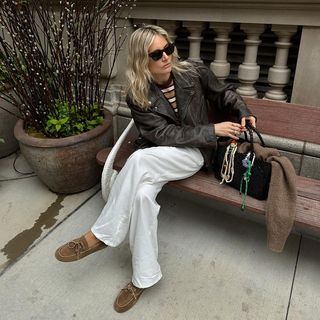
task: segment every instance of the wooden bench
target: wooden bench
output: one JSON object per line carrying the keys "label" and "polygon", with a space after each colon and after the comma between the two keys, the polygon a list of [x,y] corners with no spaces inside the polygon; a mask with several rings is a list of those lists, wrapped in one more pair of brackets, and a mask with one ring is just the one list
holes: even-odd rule
{"label": "wooden bench", "polygon": [[[320,148],[320,108],[258,99],[246,98],[246,103],[258,119],[258,127],[260,132],[264,135],[280,137],[292,141],[298,141],[304,144],[309,144],[314,147]],[[299,176],[297,177],[297,204],[295,224],[295,231],[315,235],[320,235],[320,180]],[[193,176],[184,180],[169,182],[170,186],[227,204],[236,207],[241,208],[242,198],[238,191],[224,184],[220,186],[219,181],[215,178],[213,174],[204,171],[200,171]],[[130,128],[133,124],[132,120],[130,125],[119,139],[114,149],[103,149],[97,155],[97,161],[103,166],[108,156],[108,159],[102,175],[102,192],[106,201],[107,195],[117,171],[121,169],[129,155],[134,151],[133,142],[136,137],[129,134]],[[266,201],[260,201],[248,196],[246,203],[246,209],[244,214],[249,215],[253,214],[264,215]],[[116,171],[110,173],[110,166]]]}

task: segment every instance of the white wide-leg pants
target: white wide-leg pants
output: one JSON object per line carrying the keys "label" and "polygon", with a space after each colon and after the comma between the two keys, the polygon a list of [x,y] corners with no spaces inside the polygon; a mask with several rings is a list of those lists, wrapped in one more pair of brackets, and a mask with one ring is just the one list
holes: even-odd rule
{"label": "white wide-leg pants", "polygon": [[158,261],[157,218],[160,208],[155,198],[166,182],[187,178],[200,170],[204,163],[203,156],[197,148],[188,148],[166,147],[160,146],[138,150],[131,155],[117,177],[112,187],[108,201],[91,230],[96,237],[111,247],[116,247],[124,240],[129,230],[129,241],[132,254],[132,265],[133,271],[132,282],[136,287],[145,288],[152,286],[161,279],[162,275]]}

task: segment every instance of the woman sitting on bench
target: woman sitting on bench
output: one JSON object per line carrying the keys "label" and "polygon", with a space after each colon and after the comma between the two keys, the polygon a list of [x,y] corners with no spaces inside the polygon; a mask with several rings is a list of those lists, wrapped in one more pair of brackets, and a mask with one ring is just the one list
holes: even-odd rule
{"label": "woman sitting on bench", "polygon": [[[106,247],[115,247],[122,243],[128,232],[132,259],[133,276],[130,283],[121,290],[114,303],[114,307],[117,312],[123,312],[131,308],[139,298],[144,290],[154,285],[161,279],[162,275],[158,261],[157,220],[160,207],[156,201],[156,197],[164,185],[169,181],[184,179],[194,174],[204,166],[210,166],[217,142],[217,137],[224,136],[236,139],[245,129],[245,121],[248,120],[255,127],[255,119],[239,95],[236,94],[230,86],[220,83],[211,71],[202,64],[178,60],[177,52],[166,31],[158,26],[149,25],[139,28],[132,35],[129,42],[128,67],[127,75],[129,82],[127,102],[140,135],[137,144],[140,148],[130,156],[114,182],[108,201],[91,230],[81,237],[71,241],[56,250],[56,259],[65,262],[75,261]],[[238,122],[222,122],[215,124],[209,122],[208,108],[237,117]]]}

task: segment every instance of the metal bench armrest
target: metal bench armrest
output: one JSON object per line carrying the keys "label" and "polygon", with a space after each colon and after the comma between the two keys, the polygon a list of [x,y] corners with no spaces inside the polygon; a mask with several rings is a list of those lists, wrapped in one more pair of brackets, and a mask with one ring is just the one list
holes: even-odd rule
{"label": "metal bench armrest", "polygon": [[117,154],[121,146],[131,129],[134,125],[134,121],[132,118],[131,120],[126,128],[122,133],[109,154],[104,165],[101,177],[101,183],[102,195],[103,199],[107,202],[110,191],[114,181],[118,173],[117,171],[113,169],[114,162]]}

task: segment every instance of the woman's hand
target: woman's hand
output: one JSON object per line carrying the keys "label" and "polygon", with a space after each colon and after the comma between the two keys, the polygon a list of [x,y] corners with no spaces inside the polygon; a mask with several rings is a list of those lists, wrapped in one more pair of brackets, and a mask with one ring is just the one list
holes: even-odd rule
{"label": "woman's hand", "polygon": [[256,118],[253,116],[250,116],[246,117],[242,117],[241,120],[241,125],[245,127],[246,121],[250,121],[248,122],[252,125],[251,126],[255,128],[256,126]]}
{"label": "woman's hand", "polygon": [[[245,125],[243,125],[238,123],[232,122],[223,122],[215,124],[214,123],[215,132],[216,136],[221,137],[229,137],[233,139],[237,140],[239,139],[239,135],[243,132],[246,131]],[[245,117],[241,119],[242,121],[244,118],[244,124],[245,124]]]}

